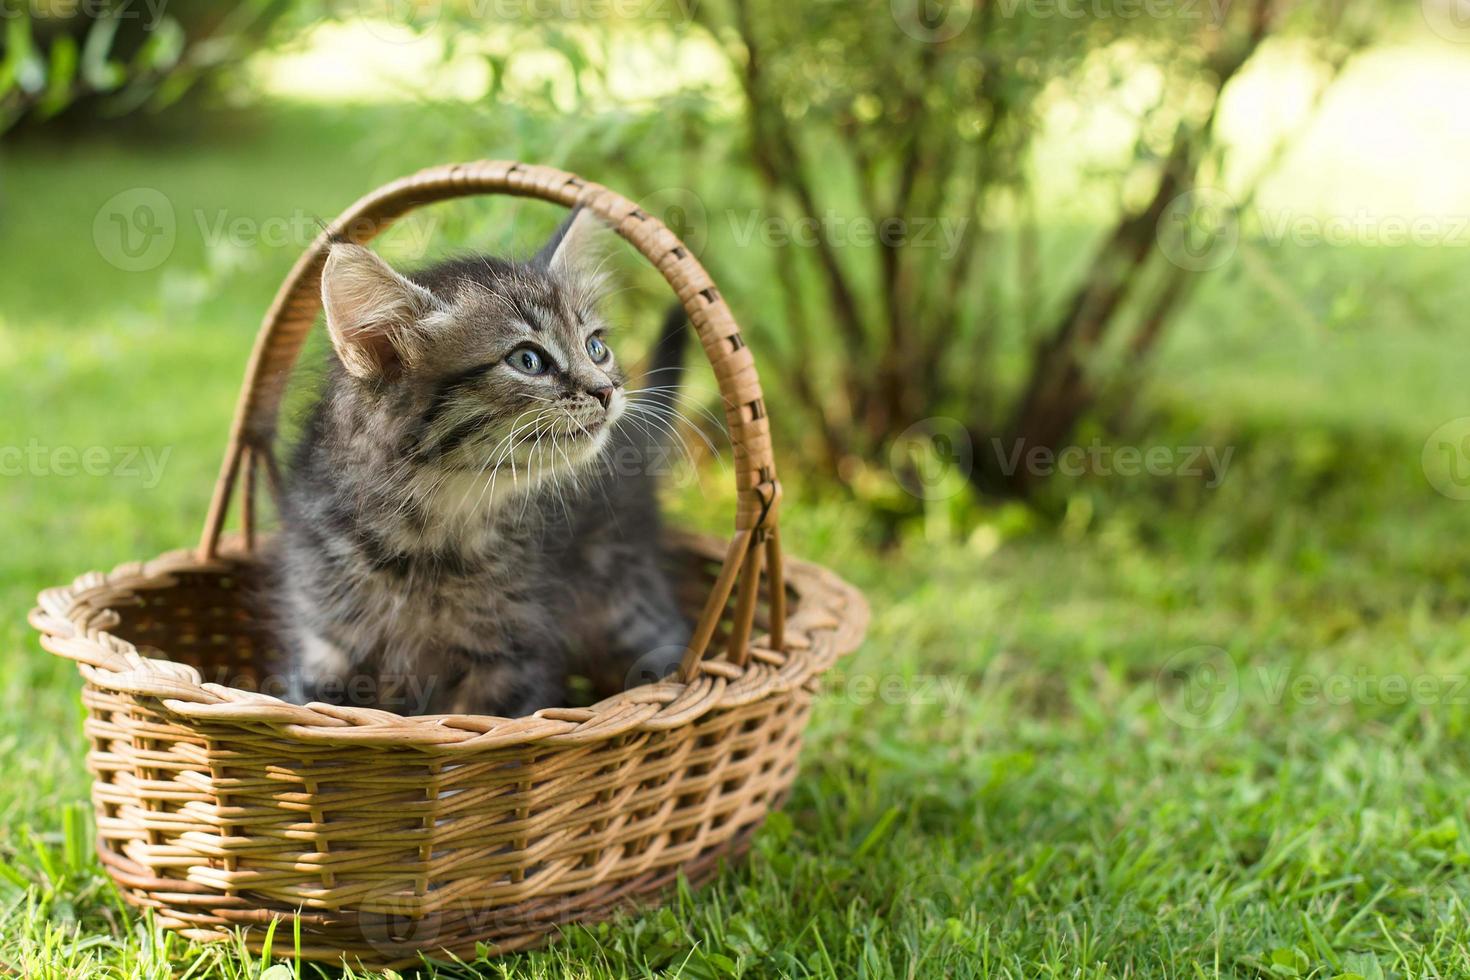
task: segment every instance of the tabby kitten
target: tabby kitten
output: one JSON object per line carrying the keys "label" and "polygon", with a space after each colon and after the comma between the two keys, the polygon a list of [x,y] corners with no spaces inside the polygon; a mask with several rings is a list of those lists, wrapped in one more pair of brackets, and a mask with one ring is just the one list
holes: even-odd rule
{"label": "tabby kitten", "polygon": [[623,677],[632,663],[659,677],[680,657],[691,633],[662,567],[653,463],[662,454],[655,431],[671,428],[670,376],[678,373],[686,333],[681,310],[666,323],[651,373],[659,387],[631,395],[598,309],[602,283],[588,245],[598,229],[592,213],[577,210],[529,262],[483,257],[454,259],[404,277],[362,245],[333,244],[322,274],[322,299],[333,350],[327,380],[289,468],[272,576],[274,606],[296,700],[379,706],[406,713],[477,713],[512,717],[564,703],[564,678],[575,657],[591,671]]}

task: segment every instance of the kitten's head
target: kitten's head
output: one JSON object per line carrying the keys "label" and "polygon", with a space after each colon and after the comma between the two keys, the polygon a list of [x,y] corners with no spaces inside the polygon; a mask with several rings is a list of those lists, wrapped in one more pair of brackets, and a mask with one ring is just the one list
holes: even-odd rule
{"label": "kitten's head", "polygon": [[330,338],[347,378],[348,396],[372,408],[363,414],[391,427],[404,452],[425,466],[487,476],[503,469],[534,481],[582,468],[606,446],[609,432],[626,410],[625,377],[604,335],[606,325],[599,312],[600,281],[591,247],[599,227],[592,213],[578,209],[530,261],[514,262],[488,257],[458,258],[409,276],[400,275],[366,247],[344,243],[333,245],[322,274],[322,296]]}

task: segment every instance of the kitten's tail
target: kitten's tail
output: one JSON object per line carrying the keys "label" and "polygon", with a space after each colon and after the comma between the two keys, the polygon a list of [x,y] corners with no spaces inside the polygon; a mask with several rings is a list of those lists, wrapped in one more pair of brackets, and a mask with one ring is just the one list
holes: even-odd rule
{"label": "kitten's tail", "polygon": [[667,312],[658,338],[652,351],[650,368],[645,375],[650,391],[643,403],[669,421],[674,420],[683,371],[685,354],[689,333],[686,314],[681,304],[675,303]]}

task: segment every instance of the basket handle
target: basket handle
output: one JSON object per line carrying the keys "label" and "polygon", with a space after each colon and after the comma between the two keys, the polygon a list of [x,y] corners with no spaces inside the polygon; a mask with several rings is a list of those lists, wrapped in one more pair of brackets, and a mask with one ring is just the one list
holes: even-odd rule
{"label": "basket handle", "polygon": [[399,217],[426,204],[472,195],[495,194],[537,198],[570,207],[579,205],[597,214],[656,267],[676,293],[695,328],[718,382],[732,443],[737,494],[735,533],[680,667],[681,680],[693,679],[735,588],[740,583],[727,651],[730,661],[744,666],[757,604],[762,552],[767,562],[771,646],[783,648],[784,592],[778,524],[780,495],[763,397],[753,358],[727,305],[697,258],[661,221],[609,189],[556,168],[505,161],[481,161],[430,168],[392,182],[358,200],[324,230],[293,266],[265,317],[248,365],[227,448],[198,549],[206,559],[218,555],[223,525],[237,483],[241,493],[241,526],[247,550],[255,547],[256,491],[262,467],[273,492],[279,492],[272,447],[283,392],[295,362],[320,309],[320,273],[333,241],[368,242]]}

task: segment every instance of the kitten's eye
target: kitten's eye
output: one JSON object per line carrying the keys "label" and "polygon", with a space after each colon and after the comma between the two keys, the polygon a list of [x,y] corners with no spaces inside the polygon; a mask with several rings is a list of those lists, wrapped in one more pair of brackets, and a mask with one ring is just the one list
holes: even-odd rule
{"label": "kitten's eye", "polygon": [[508,358],[508,362],[517,369],[528,375],[539,375],[545,373],[547,369],[546,361],[538,351],[528,347],[515,349]]}
{"label": "kitten's eye", "polygon": [[594,335],[589,337],[586,343],[586,348],[589,355],[595,363],[601,363],[607,360],[610,354],[610,350],[600,337]]}

